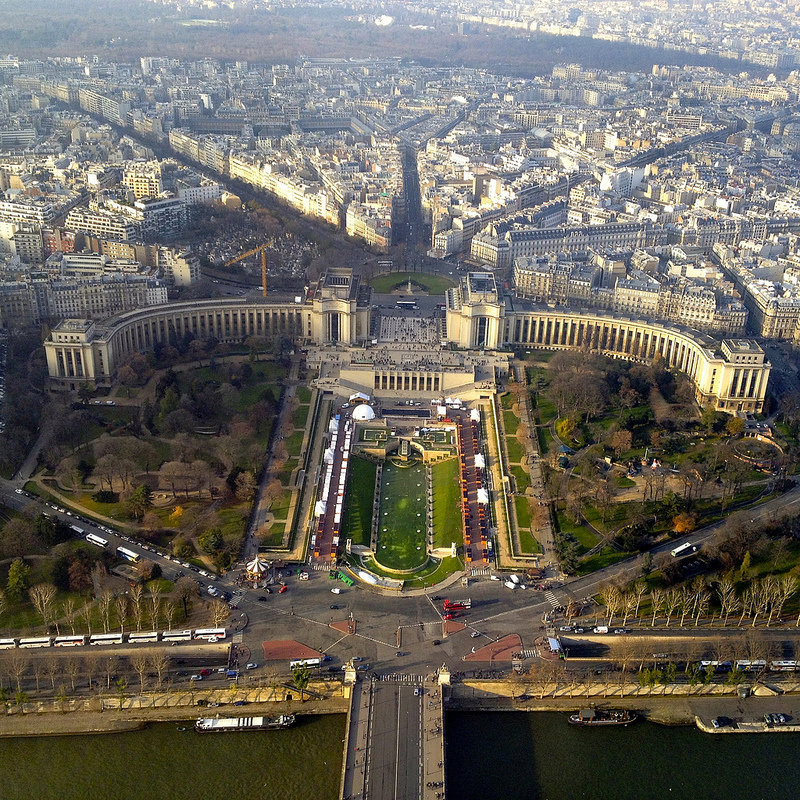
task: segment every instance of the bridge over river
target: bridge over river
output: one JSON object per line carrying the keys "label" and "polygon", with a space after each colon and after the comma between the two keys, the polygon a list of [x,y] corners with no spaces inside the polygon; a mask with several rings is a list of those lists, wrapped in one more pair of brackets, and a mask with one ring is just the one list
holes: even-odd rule
{"label": "bridge over river", "polygon": [[387,680],[372,680],[352,672],[353,681],[340,796],[344,800],[434,800],[445,797],[444,771],[444,720],[442,694],[450,686],[440,684],[436,676],[399,675]]}

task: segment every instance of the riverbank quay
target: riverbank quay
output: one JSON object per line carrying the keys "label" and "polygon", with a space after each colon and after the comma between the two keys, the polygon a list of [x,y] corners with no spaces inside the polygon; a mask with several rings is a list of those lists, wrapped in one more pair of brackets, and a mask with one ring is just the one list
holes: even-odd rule
{"label": "riverbank quay", "polygon": [[319,686],[310,683],[309,688],[315,695],[301,703],[297,691],[282,686],[238,691],[216,690],[194,693],[182,692],[116,697],[111,696],[79,700],[39,702],[7,707],[5,715],[0,715],[0,737],[66,735],[121,732],[139,729],[148,723],[163,722],[191,722],[199,716],[270,716],[292,713],[298,716],[347,713],[349,701],[342,696],[341,686],[321,682]]}

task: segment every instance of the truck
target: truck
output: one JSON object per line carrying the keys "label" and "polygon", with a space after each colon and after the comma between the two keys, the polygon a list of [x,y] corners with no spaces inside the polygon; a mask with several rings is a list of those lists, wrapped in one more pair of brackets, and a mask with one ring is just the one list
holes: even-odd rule
{"label": "truck", "polygon": [[452,601],[446,598],[443,602],[443,607],[445,611],[470,609],[472,604],[470,598],[460,601]]}

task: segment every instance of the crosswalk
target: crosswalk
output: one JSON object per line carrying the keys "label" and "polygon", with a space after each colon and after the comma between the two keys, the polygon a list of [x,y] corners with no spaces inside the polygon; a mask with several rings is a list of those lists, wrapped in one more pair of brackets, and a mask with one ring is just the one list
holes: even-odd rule
{"label": "crosswalk", "polygon": [[418,675],[402,673],[392,673],[394,674],[380,675],[378,679],[379,681],[409,684],[424,684],[430,676]]}
{"label": "crosswalk", "polygon": [[545,599],[549,602],[554,609],[560,605],[559,601],[553,592],[547,589],[544,593]]}

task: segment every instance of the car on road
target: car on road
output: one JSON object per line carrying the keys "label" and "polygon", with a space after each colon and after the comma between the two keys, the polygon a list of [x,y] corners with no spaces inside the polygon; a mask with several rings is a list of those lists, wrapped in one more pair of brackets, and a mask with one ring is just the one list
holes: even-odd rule
{"label": "car on road", "polygon": [[359,662],[363,661],[363,658],[358,656],[353,656],[352,659],[353,662]]}
{"label": "car on road", "polygon": [[618,628],[613,630],[613,634],[618,635],[622,635],[627,633],[627,630],[623,628]]}
{"label": "car on road", "polygon": [[202,676],[198,674],[195,674],[190,677],[190,681],[200,681],[202,680]]}
{"label": "car on road", "polygon": [[421,691],[420,687],[415,687],[414,690],[414,696],[420,696],[422,692]]}
{"label": "car on road", "polygon": [[265,602],[267,601],[267,597],[262,595],[257,598],[257,601],[261,602]]}
{"label": "car on road", "polygon": [[337,594],[337,595],[341,593],[341,589],[337,587],[330,589],[331,593]]}
{"label": "car on road", "polygon": [[335,604],[330,605],[330,607],[331,610],[338,610],[339,608],[339,606]]}
{"label": "car on road", "polygon": [[579,633],[581,634],[585,632],[585,629],[582,627],[576,627],[574,630],[575,633]]}
{"label": "car on road", "polygon": [[289,588],[285,585],[284,585],[279,589],[279,593],[285,593],[288,589]]}
{"label": "car on road", "polygon": [[721,727],[720,724],[719,720],[717,718],[713,718],[711,721],[714,729],[718,729]]}
{"label": "car on road", "polygon": [[437,646],[441,644],[440,640],[433,640],[432,643],[433,646]]}
{"label": "car on road", "polygon": [[212,673],[211,669],[206,668],[199,670],[199,675],[203,676],[207,676],[212,674]]}
{"label": "car on road", "polygon": [[234,706],[244,706],[248,704],[248,701],[244,700],[238,700],[233,703]]}
{"label": "car on road", "polygon": [[401,657],[405,655],[405,653],[401,651],[398,651],[395,653],[396,657]]}
{"label": "car on road", "polygon": [[562,632],[572,632],[573,630],[572,626],[566,625],[562,626],[558,629]]}
{"label": "car on road", "polygon": [[481,633],[477,631],[474,631],[470,634],[471,638],[477,638],[481,636]]}
{"label": "car on road", "polygon": [[253,670],[258,668],[258,663],[257,663],[251,662],[253,663],[247,663],[246,666],[246,670]]}

